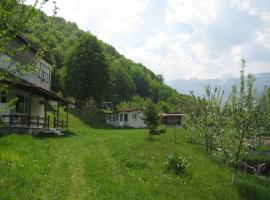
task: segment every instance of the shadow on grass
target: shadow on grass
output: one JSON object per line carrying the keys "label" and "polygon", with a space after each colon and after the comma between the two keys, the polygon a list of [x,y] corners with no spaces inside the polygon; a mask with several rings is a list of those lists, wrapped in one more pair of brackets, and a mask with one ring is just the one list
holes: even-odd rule
{"label": "shadow on grass", "polygon": [[63,132],[65,133],[62,135],[57,135],[57,134],[53,132],[49,133],[40,133],[36,135],[32,135],[34,139],[41,139],[54,138],[56,139],[61,138],[65,138],[73,136],[76,136],[76,134],[68,130]]}

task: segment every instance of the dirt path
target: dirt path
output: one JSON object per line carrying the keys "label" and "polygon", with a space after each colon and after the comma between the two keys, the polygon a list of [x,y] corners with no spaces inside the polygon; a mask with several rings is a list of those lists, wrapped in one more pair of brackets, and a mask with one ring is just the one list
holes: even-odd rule
{"label": "dirt path", "polygon": [[70,191],[67,199],[74,200],[80,200],[85,198],[86,193],[85,176],[83,162],[83,157],[81,149],[83,147],[82,143],[75,143],[71,149],[72,149],[76,152],[73,152],[73,157],[69,159],[72,159],[71,170],[71,182],[69,191]]}

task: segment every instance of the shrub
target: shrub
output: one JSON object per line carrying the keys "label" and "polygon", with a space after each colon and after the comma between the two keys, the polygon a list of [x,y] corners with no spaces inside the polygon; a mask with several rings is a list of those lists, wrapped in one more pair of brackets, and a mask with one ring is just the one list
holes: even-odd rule
{"label": "shrub", "polygon": [[165,163],[165,167],[170,170],[175,172],[175,174],[183,174],[187,172],[188,164],[188,160],[180,155],[177,154],[177,153],[173,153],[175,154],[172,154],[168,156],[168,161]]}

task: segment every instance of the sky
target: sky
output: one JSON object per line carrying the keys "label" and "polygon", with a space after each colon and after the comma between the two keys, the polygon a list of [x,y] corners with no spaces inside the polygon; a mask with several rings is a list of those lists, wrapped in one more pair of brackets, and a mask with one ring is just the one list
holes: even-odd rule
{"label": "sky", "polygon": [[[57,15],[64,18],[68,21],[75,22],[82,29],[92,33],[105,42],[112,45],[122,54],[126,57],[135,61],[143,64],[157,74],[162,74],[166,82],[182,78],[187,79],[193,78],[204,79],[237,76],[239,73],[241,65],[240,59],[245,57],[247,65],[246,70],[249,73],[257,73],[270,72],[270,0],[150,0],[55,0],[59,9]],[[47,14],[51,15],[52,11],[52,3],[48,3],[43,9]]]}

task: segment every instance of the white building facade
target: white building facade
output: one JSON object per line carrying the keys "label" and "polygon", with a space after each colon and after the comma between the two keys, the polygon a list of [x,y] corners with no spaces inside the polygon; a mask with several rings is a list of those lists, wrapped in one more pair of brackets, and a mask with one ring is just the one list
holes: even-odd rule
{"label": "white building facade", "polygon": [[[0,54],[0,71],[5,72],[5,76],[0,78],[0,84],[7,85],[9,86],[8,91],[0,91],[0,113],[1,131],[7,130],[12,131],[12,129],[21,128],[27,131],[33,129],[47,129],[51,127],[56,128],[62,128],[67,127],[67,122],[68,118],[59,120],[59,104],[66,106],[68,106],[69,102],[68,100],[55,94],[50,90],[51,82],[51,73],[52,69],[51,62],[46,57],[34,58],[37,52],[37,51],[22,35],[17,35],[16,38],[9,43],[5,45],[6,49],[12,51],[16,52],[16,50],[22,47],[27,46],[26,50],[17,52],[14,56],[4,54]],[[47,115],[50,101],[58,103],[58,107],[52,120],[48,114]],[[18,67],[22,63],[30,62],[35,61],[32,65],[33,69],[29,71],[19,72]],[[16,100],[14,106],[9,106],[9,101]]]}
{"label": "white building facade", "polygon": [[125,110],[121,110],[108,114],[106,114],[106,124],[117,127],[126,127],[141,128],[145,128],[146,126],[146,125],[143,120],[144,114],[142,110],[138,109],[127,109]]}

